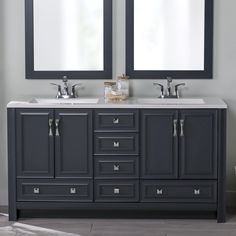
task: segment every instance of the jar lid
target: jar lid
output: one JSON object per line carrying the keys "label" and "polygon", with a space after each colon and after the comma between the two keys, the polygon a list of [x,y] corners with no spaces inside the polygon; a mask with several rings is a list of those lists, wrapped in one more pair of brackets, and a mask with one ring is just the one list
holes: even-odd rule
{"label": "jar lid", "polygon": [[118,80],[128,80],[129,78],[129,76],[126,76],[124,73],[122,76],[118,76]]}
{"label": "jar lid", "polygon": [[116,85],[116,82],[111,81],[107,81],[103,83],[105,84],[103,85],[110,86]]}

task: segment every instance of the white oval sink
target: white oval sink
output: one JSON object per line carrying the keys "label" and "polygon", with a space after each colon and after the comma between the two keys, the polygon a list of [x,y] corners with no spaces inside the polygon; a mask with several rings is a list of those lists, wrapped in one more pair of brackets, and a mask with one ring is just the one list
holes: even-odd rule
{"label": "white oval sink", "polygon": [[169,105],[176,105],[180,104],[187,105],[198,105],[205,104],[204,100],[201,98],[183,98],[175,99],[169,98],[171,99],[152,98],[141,98],[136,101],[141,104],[152,104]]}
{"label": "white oval sink", "polygon": [[49,104],[97,104],[99,100],[98,98],[78,98],[62,99],[37,99],[37,98],[30,101],[32,103]]}

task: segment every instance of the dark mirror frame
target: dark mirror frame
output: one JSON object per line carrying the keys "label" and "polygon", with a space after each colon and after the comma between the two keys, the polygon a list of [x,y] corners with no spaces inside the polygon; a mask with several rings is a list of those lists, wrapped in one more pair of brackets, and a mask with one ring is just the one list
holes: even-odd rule
{"label": "dark mirror frame", "polygon": [[62,79],[66,76],[69,79],[112,79],[112,0],[104,0],[104,71],[34,71],[34,38],[33,5],[33,0],[25,0],[25,39],[26,73],[26,79]]}
{"label": "dark mirror frame", "polygon": [[126,74],[133,79],[163,79],[167,77],[171,77],[177,79],[212,79],[213,75],[213,16],[214,18],[213,0],[205,0],[205,43],[204,70],[195,71],[187,70],[172,71],[156,70],[134,70],[134,0],[126,0]]}

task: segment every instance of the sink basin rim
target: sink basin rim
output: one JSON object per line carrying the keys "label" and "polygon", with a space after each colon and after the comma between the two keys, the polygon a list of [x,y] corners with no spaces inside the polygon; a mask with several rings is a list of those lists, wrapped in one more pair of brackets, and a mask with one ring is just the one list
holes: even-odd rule
{"label": "sink basin rim", "polygon": [[145,104],[162,105],[201,105],[205,104],[205,103],[204,99],[200,98],[180,98],[176,99],[170,98],[163,98],[165,99],[159,98],[140,98],[136,101],[140,104]]}
{"label": "sink basin rim", "polygon": [[60,105],[66,104],[70,105],[83,104],[97,104],[99,102],[99,98],[76,98],[62,99],[50,98],[46,99],[42,98],[36,98],[30,101],[31,103],[44,104],[62,104]]}

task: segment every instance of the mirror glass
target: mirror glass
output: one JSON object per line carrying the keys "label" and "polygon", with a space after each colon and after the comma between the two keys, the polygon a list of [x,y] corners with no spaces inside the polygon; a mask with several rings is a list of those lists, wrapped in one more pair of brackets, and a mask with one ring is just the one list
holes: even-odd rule
{"label": "mirror glass", "polygon": [[26,77],[30,79],[61,79],[66,76],[69,79],[112,79],[112,72],[112,0],[25,0],[26,12]]}
{"label": "mirror glass", "polygon": [[212,63],[212,0],[150,0],[146,1],[142,0],[127,0],[127,45],[126,49],[127,57],[127,74],[134,78],[157,78],[161,76],[165,77],[170,76],[176,78],[180,77],[185,78],[197,77],[195,78],[211,77]]}
{"label": "mirror glass", "polygon": [[103,0],[34,0],[34,64],[35,70],[104,70],[103,59]]}

